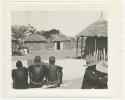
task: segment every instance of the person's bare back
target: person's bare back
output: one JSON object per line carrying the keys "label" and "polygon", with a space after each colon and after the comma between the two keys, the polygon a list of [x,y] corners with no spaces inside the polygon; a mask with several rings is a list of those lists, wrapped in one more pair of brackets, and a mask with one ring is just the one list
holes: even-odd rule
{"label": "person's bare back", "polygon": [[45,73],[44,75],[45,71],[45,63],[41,62],[41,60],[40,56],[36,56],[35,59],[35,63],[33,65],[29,66],[28,70],[29,70],[30,83],[30,87],[42,87],[42,86],[44,83],[44,79]]}
{"label": "person's bare back", "polygon": [[63,75],[62,71],[62,67],[55,65],[55,57],[51,56],[49,59],[49,64],[46,68],[46,72],[45,70],[46,74],[46,84],[48,85],[52,85],[59,86],[62,82],[62,75]]}

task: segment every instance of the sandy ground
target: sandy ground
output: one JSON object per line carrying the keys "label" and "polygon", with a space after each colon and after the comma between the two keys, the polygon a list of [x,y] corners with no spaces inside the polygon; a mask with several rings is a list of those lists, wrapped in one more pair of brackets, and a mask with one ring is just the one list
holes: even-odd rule
{"label": "sandy ground", "polygon": [[[56,65],[59,65],[63,67],[63,85],[62,83],[61,87],[58,88],[62,89],[80,89],[82,84],[83,78],[85,71],[85,67],[82,65],[85,65],[85,60],[81,59],[66,58],[64,59],[65,58],[56,60]],[[22,61],[24,66],[26,67],[28,66],[27,64],[27,60],[20,60]],[[13,60],[12,63],[13,67],[11,68],[15,68],[15,66],[16,60]],[[44,62],[48,63],[48,60],[44,60]]]}
{"label": "sandy ground", "polygon": [[64,58],[62,59],[67,58],[74,58],[76,55],[76,50],[75,49],[71,49],[69,50],[49,50],[37,51],[33,51],[28,54],[24,56],[14,56],[13,55],[12,60],[18,60],[18,59],[22,60],[27,59],[31,59],[36,58],[34,57],[38,55],[41,56],[42,61],[44,59],[45,60],[49,59],[50,56],[53,56],[57,58],[55,59],[60,59]]}

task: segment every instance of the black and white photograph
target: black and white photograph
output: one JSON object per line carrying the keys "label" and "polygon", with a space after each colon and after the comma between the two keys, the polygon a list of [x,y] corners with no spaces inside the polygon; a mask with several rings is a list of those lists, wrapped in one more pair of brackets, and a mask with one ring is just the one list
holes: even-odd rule
{"label": "black and white photograph", "polygon": [[11,81],[12,79],[11,88],[17,90],[54,89],[109,89],[108,80],[108,15],[107,11],[103,10],[97,10],[75,11],[39,11],[41,10],[31,11],[26,10],[24,11],[12,11],[11,14],[11,59],[12,63],[11,72]]}

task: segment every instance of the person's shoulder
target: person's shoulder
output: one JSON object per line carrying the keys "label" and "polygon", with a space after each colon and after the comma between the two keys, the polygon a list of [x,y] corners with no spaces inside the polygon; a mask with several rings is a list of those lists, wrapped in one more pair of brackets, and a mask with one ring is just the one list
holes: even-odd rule
{"label": "person's shoulder", "polygon": [[21,68],[26,69],[28,69],[24,66]]}
{"label": "person's shoulder", "polygon": [[86,70],[91,71],[95,71],[96,69],[96,67],[94,66],[87,66]]}
{"label": "person's shoulder", "polygon": [[86,72],[90,72],[95,71],[88,68],[86,68]]}
{"label": "person's shoulder", "polygon": [[18,69],[12,69],[12,72],[14,72]]}
{"label": "person's shoulder", "polygon": [[30,65],[28,68],[28,69],[32,69],[34,65]]}
{"label": "person's shoulder", "polygon": [[63,68],[61,66],[57,65],[55,65],[57,69],[61,69],[62,71]]}
{"label": "person's shoulder", "polygon": [[22,69],[27,70],[29,69],[25,67],[21,67],[23,68]]}
{"label": "person's shoulder", "polygon": [[12,69],[12,71],[18,70],[16,69]]}
{"label": "person's shoulder", "polygon": [[91,71],[93,69],[89,67],[88,68],[87,66],[86,71]]}
{"label": "person's shoulder", "polygon": [[87,68],[85,73],[88,75],[96,73],[95,70],[94,70]]}

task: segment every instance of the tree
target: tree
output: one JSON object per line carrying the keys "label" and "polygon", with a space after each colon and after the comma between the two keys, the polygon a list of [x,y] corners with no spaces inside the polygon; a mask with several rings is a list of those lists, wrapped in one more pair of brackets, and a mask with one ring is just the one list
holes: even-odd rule
{"label": "tree", "polygon": [[47,39],[51,37],[50,34],[50,32],[48,31],[43,31],[41,32],[42,36],[43,36]]}
{"label": "tree", "polygon": [[50,49],[52,46],[52,41],[55,35],[60,35],[60,31],[56,29],[52,29],[48,31],[41,30],[41,32],[40,32],[42,36],[43,36],[47,39],[48,39]]}
{"label": "tree", "polygon": [[11,30],[12,34],[11,34],[16,40],[17,38],[17,42],[19,46],[19,47],[23,47],[24,43],[23,41],[22,41],[25,36],[26,36],[28,28],[28,26],[20,25],[13,25],[12,27],[11,25]]}
{"label": "tree", "polygon": [[55,35],[60,35],[60,31],[56,29],[51,29],[49,32],[51,40],[52,39],[53,39]]}
{"label": "tree", "polygon": [[43,31],[42,29],[41,33],[44,37],[48,39],[48,38],[53,39],[54,36],[56,35],[60,35],[60,31],[56,29],[52,29],[48,31]]}
{"label": "tree", "polygon": [[13,25],[11,28],[11,30],[13,37],[17,39],[17,40],[20,39],[24,38],[26,34],[26,32],[28,29],[28,27],[23,25]]}
{"label": "tree", "polygon": [[28,31],[29,32],[32,34],[34,34],[36,32],[36,28],[32,27],[34,26],[29,26]]}
{"label": "tree", "polygon": [[46,38],[44,35],[45,31],[43,30],[39,31],[35,31],[37,32],[35,33],[45,37]]}
{"label": "tree", "polygon": [[60,31],[56,29],[52,29],[49,31],[51,35],[59,35],[60,33]]}

